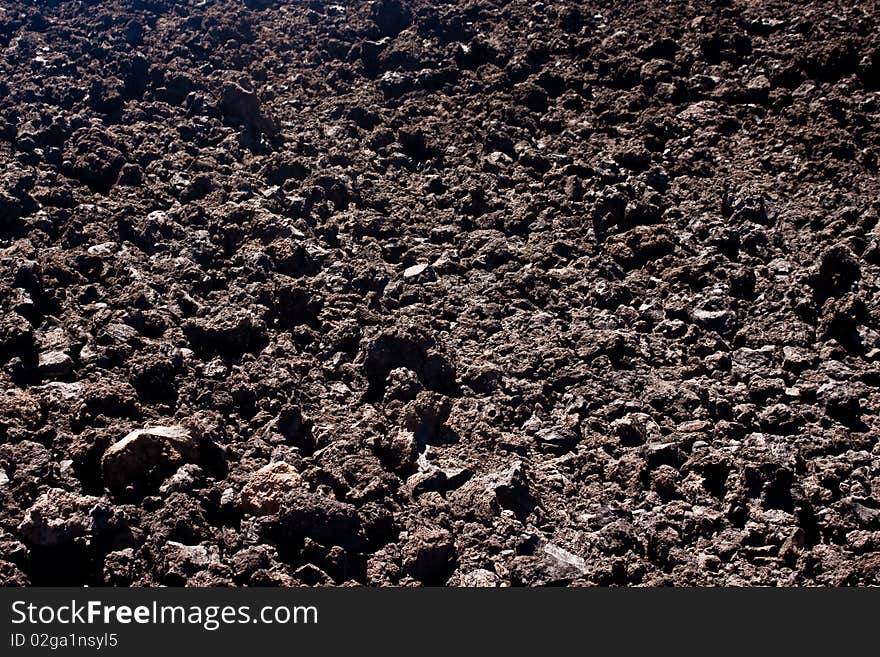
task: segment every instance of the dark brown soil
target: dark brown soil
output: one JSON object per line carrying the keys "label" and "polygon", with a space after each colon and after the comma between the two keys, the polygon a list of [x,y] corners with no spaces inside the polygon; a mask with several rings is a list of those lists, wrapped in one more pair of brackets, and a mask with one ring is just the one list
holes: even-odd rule
{"label": "dark brown soil", "polygon": [[1,0],[0,13],[0,580],[6,584],[175,585],[694,585],[880,585],[880,233],[880,44],[877,2],[572,2],[380,0],[376,2],[159,0],[33,2]]}

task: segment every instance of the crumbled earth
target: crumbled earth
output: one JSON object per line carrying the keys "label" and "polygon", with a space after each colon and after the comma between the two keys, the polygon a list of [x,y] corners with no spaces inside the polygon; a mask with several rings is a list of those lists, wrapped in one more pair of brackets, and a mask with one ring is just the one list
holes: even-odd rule
{"label": "crumbled earth", "polygon": [[338,3],[321,0],[120,0],[40,3],[0,0],[0,581],[8,585],[861,585],[880,584],[880,176],[880,38],[877,2],[568,2],[396,0]]}

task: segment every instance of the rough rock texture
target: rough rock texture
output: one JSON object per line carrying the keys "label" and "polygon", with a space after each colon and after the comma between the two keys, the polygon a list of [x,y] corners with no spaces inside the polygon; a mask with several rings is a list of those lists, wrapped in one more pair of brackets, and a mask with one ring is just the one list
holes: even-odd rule
{"label": "rough rock texture", "polygon": [[198,445],[188,430],[181,426],[157,426],[133,431],[106,449],[101,459],[101,468],[105,484],[110,490],[119,491],[147,482],[151,479],[162,479],[174,472],[180,465],[198,460],[199,454]]}
{"label": "rough rock texture", "polygon": [[877,2],[543,2],[504,0],[334,2],[118,0],[85,3],[6,0],[0,5],[0,582],[11,584],[168,585],[864,585],[880,583],[880,226],[880,47]]}
{"label": "rough rock texture", "polygon": [[97,498],[78,495],[56,488],[49,490],[38,498],[34,505],[28,509],[18,529],[22,538],[29,543],[40,547],[57,546],[72,542],[76,539],[86,535],[91,530],[92,522],[88,511],[96,504]]}
{"label": "rough rock texture", "polygon": [[287,491],[299,487],[302,483],[302,479],[298,472],[290,465],[284,462],[276,462],[265,466],[253,474],[242,490],[240,507],[245,512],[257,515],[270,515],[278,512],[282,499]]}

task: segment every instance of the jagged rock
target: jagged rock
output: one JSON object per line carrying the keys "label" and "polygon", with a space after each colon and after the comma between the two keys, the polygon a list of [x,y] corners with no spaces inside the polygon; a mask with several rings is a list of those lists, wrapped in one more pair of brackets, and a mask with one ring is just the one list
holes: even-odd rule
{"label": "jagged rock", "polygon": [[168,494],[174,492],[190,491],[202,483],[204,479],[204,472],[198,465],[191,463],[187,463],[182,466],[160,487],[159,492],[162,494]]}
{"label": "jagged rock", "polygon": [[129,586],[134,582],[136,575],[136,558],[132,547],[108,553],[104,559],[103,577],[106,583],[113,586]]}
{"label": "jagged rock", "polygon": [[443,584],[449,577],[454,569],[454,563],[456,551],[453,538],[449,531],[444,529],[423,528],[418,530],[408,539],[403,549],[403,565],[405,572],[417,580],[425,584]]}
{"label": "jagged rock", "polygon": [[68,544],[81,537],[101,533],[118,526],[123,519],[119,517],[114,509],[102,499],[97,497],[77,494],[57,488],[52,488],[42,494],[28,510],[18,528],[19,533],[30,544],[42,547],[55,547]]}
{"label": "jagged rock", "polygon": [[695,321],[709,329],[717,332],[723,335],[728,335],[735,331],[737,319],[735,312],[724,309],[717,310],[709,309],[693,309],[692,316]]}
{"label": "jagged rock", "polygon": [[630,413],[625,416],[616,420],[611,423],[611,427],[620,440],[621,445],[628,447],[632,447],[642,445],[648,440],[659,436],[659,427],[656,423],[649,415],[642,413]]}
{"label": "jagged rock", "polygon": [[303,486],[302,478],[295,468],[288,463],[279,461],[262,467],[253,474],[241,492],[240,506],[243,511],[255,515],[270,515],[278,512],[282,500],[286,493],[294,488]]}
{"label": "jagged rock", "polygon": [[72,371],[74,363],[70,356],[62,351],[48,351],[40,353],[38,359],[37,370],[40,375],[45,378],[57,378],[65,376]]}
{"label": "jagged rock", "polygon": [[505,469],[472,479],[449,495],[449,499],[457,508],[459,513],[466,516],[473,515],[484,520],[493,518],[505,509],[512,511],[519,517],[526,517],[533,505],[523,463],[517,460]]}
{"label": "jagged rock", "polygon": [[584,559],[552,543],[546,543],[534,555],[518,557],[514,560],[511,570],[511,577],[514,583],[522,585],[535,586],[540,586],[566,584],[587,574],[588,570]]}
{"label": "jagged rock", "polygon": [[168,541],[162,548],[163,565],[162,563],[163,582],[168,585],[175,586],[185,585],[192,586],[206,586],[217,585],[215,580],[232,576],[229,567],[222,564],[217,546],[209,544],[186,545],[175,541]]}
{"label": "jagged rock", "polygon": [[133,431],[107,449],[101,460],[101,469],[104,481],[108,488],[115,493],[120,493],[132,488],[138,488],[159,482],[175,472],[183,464],[197,462],[200,453],[199,445],[189,429],[179,425],[150,427]]}
{"label": "jagged rock", "polygon": [[459,578],[458,584],[463,587],[480,588],[489,588],[498,587],[500,583],[500,578],[495,573],[485,569],[478,569],[462,574]]}

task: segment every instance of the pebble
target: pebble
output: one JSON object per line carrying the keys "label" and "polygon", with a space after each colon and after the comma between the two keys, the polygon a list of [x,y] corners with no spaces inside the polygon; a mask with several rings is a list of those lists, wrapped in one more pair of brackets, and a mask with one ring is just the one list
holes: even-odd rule
{"label": "pebble", "polygon": [[45,378],[56,378],[65,376],[73,370],[74,363],[71,357],[63,351],[48,351],[40,353],[38,359],[37,370],[40,375]]}
{"label": "pebble", "polygon": [[404,279],[411,279],[417,277],[428,269],[429,265],[425,263],[413,265],[404,270],[403,275]]}

